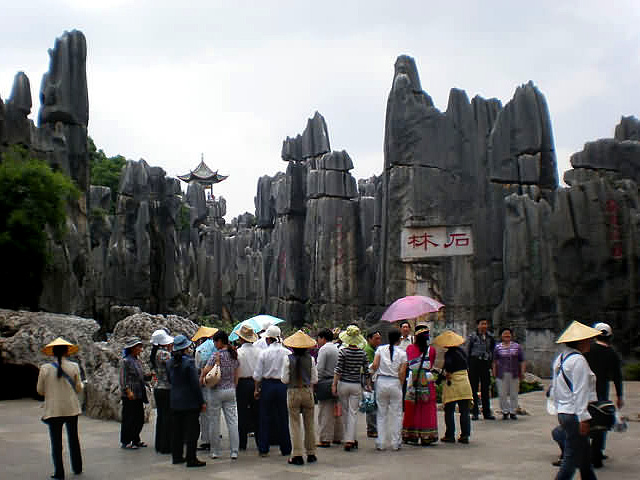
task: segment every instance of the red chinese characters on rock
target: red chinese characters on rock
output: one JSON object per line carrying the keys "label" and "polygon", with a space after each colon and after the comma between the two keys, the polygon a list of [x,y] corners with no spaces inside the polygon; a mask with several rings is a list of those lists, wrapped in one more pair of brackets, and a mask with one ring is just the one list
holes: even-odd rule
{"label": "red chinese characters on rock", "polygon": [[444,243],[436,243],[435,235],[425,233],[419,234],[413,234],[408,237],[407,243],[412,249],[422,248],[428,250],[429,246],[438,247],[442,245],[444,249],[460,247],[468,247],[470,244],[470,238],[468,233],[452,233],[448,235],[448,237]]}
{"label": "red chinese characters on rock", "polygon": [[606,202],[606,209],[610,226],[610,238],[612,245],[612,257],[615,259],[621,259],[623,256],[622,242],[621,229],[618,215],[619,207],[616,201],[611,199]]}
{"label": "red chinese characters on rock", "polygon": [[435,235],[427,234],[426,232],[420,235],[413,235],[409,236],[408,241],[408,245],[415,249],[416,248],[424,247],[424,250],[428,250],[429,243],[430,244],[435,247],[440,245],[430,240]]}
{"label": "red chinese characters on rock", "polygon": [[452,233],[449,237],[449,241],[444,244],[444,248],[448,248],[452,246],[457,247],[464,247],[469,246],[470,238],[466,233]]}

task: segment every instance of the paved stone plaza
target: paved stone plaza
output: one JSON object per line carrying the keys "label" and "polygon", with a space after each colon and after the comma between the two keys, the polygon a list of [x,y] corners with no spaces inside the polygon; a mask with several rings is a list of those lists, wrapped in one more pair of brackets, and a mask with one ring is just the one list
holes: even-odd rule
{"label": "paved stone plaza", "polygon": [[[194,469],[171,465],[170,456],[157,455],[152,447],[129,452],[119,448],[119,423],[95,420],[84,417],[80,418],[80,432],[85,469],[81,479],[144,479],[233,478],[311,478],[388,479],[400,475],[403,480],[431,478],[459,480],[468,479],[552,479],[557,469],[550,464],[558,456],[558,449],[549,436],[555,420],[545,412],[544,393],[536,392],[520,396],[520,404],[531,414],[516,421],[473,422],[471,444],[441,444],[431,447],[405,447],[399,452],[375,452],[373,439],[365,438],[364,415],[359,416],[360,450],[348,453],[339,448],[319,449],[317,465],[298,467],[289,466],[277,450],[272,449],[270,458],[260,458],[251,441],[249,450],[236,461],[225,459],[212,460],[201,453],[201,458],[207,461],[207,467]],[[3,466],[0,475],[1,479],[27,479],[48,478],[52,471],[47,428],[40,420],[42,403],[32,400],[0,401],[0,460]],[[610,458],[603,469],[597,471],[598,479],[640,479],[640,424],[630,421],[627,433],[609,433],[606,450]],[[640,383],[627,383],[626,406],[623,412],[637,419],[640,410]],[[153,445],[153,424],[146,424],[143,430],[143,440]],[[75,477],[70,473],[68,455],[65,445],[65,466],[68,478]],[[443,431],[443,413],[439,411],[440,435]]]}

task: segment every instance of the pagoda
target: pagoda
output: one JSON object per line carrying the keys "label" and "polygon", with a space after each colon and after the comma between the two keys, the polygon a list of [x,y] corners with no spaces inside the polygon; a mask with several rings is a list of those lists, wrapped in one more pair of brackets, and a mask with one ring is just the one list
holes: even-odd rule
{"label": "pagoda", "polygon": [[213,171],[204,163],[203,154],[202,154],[200,163],[195,169],[184,175],[178,175],[179,179],[189,184],[195,182],[203,186],[205,190],[209,190],[211,199],[215,198],[213,194],[213,185],[218,183],[228,178],[228,175],[226,176],[219,174],[217,170]]}

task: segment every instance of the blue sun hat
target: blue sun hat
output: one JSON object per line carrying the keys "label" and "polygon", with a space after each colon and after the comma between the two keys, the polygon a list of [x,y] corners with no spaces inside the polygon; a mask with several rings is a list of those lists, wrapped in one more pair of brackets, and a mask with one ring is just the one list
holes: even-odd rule
{"label": "blue sun hat", "polygon": [[174,338],[174,345],[173,349],[174,351],[178,351],[183,350],[189,347],[192,343],[192,341],[188,339],[185,335],[179,335]]}

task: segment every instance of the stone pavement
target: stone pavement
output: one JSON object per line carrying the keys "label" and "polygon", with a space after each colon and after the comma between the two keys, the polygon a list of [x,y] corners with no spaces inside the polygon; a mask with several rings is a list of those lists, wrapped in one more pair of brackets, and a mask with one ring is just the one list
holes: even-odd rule
{"label": "stone pavement", "polygon": [[[333,479],[388,479],[400,475],[403,480],[432,478],[457,480],[472,479],[553,479],[557,468],[550,465],[560,452],[549,434],[556,421],[546,413],[544,393],[536,392],[520,396],[520,404],[531,414],[516,421],[473,421],[471,443],[467,445],[455,444],[440,444],[430,447],[405,447],[400,451],[376,452],[372,439],[365,438],[364,414],[359,417],[359,451],[345,452],[341,448],[319,449],[317,464],[300,467],[289,466],[277,450],[272,449],[270,457],[260,459],[251,441],[249,451],[241,452],[239,460],[222,459],[212,460],[201,453],[200,458],[207,461],[207,467],[189,470],[182,465],[171,465],[169,456],[156,454],[152,447],[135,451],[119,449],[119,423],[80,417],[80,431],[85,469],[81,480],[108,479],[165,479],[232,478],[313,478],[329,476]],[[41,415],[41,403],[33,400],[0,401],[0,479],[47,479],[52,471],[47,428],[39,419]],[[610,433],[607,440],[607,452],[610,457],[604,468],[597,471],[598,479],[640,479],[640,424],[630,421],[627,433]],[[640,382],[627,383],[625,414],[637,418],[640,411]],[[152,446],[153,424],[146,424],[143,430],[143,439]],[[68,466],[69,460],[65,444],[65,466],[68,478],[74,478]],[[443,431],[443,413],[439,412],[441,435]]]}

